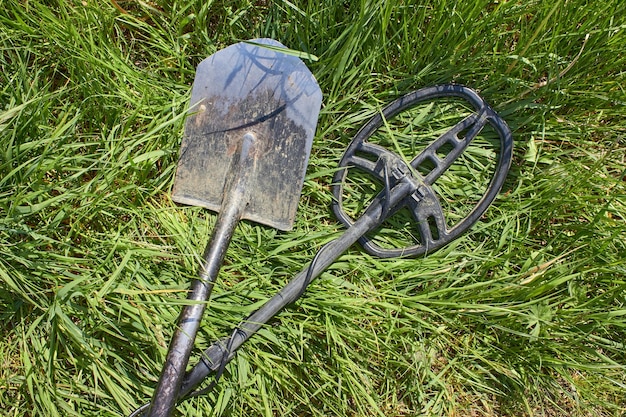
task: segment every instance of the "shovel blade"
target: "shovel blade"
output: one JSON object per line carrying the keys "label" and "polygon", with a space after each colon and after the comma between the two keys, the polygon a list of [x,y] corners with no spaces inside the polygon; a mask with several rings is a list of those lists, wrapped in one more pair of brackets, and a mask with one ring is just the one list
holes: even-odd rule
{"label": "shovel blade", "polygon": [[247,185],[249,201],[241,217],[282,230],[291,230],[294,221],[322,99],[321,91],[313,75],[299,58],[263,46],[285,48],[279,42],[269,39],[257,39],[247,43],[239,43],[219,51],[199,64],[192,89],[189,113],[186,122],[172,197],[176,202],[204,207],[219,212],[225,191],[236,172],[239,144],[246,133],[253,133],[258,141]]}

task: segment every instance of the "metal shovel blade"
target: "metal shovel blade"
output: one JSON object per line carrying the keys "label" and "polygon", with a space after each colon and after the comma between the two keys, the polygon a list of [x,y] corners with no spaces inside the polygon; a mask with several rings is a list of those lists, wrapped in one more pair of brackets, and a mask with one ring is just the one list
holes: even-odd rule
{"label": "metal shovel blade", "polygon": [[238,43],[219,51],[199,64],[192,89],[190,113],[187,119],[172,197],[175,202],[205,207],[219,212],[232,167],[238,161],[237,147],[245,133],[252,133],[257,139],[253,164],[248,175],[249,201],[241,217],[285,231],[291,229],[294,221],[321,103],[322,95],[315,78],[299,58],[280,52],[275,48],[285,48],[279,42],[269,39],[256,39],[249,42]]}

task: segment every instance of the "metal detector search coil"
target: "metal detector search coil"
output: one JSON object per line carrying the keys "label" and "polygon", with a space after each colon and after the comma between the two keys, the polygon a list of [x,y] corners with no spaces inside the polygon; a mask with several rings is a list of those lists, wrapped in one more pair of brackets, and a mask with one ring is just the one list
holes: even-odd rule
{"label": "metal detector search coil", "polygon": [[[356,134],[339,163],[339,167],[358,167],[384,183],[384,193],[377,195],[376,200],[382,203],[391,197],[387,194],[401,180],[391,166],[396,166],[412,177],[419,185],[410,195],[404,196],[401,202],[392,208],[394,213],[404,207],[408,208],[415,222],[420,242],[411,246],[390,249],[380,247],[372,238],[365,236],[359,238],[359,242],[367,252],[374,256],[386,258],[405,256],[418,256],[438,249],[455,239],[470,228],[483,214],[498,194],[505,180],[511,163],[513,144],[511,132],[503,119],[472,89],[459,85],[442,85],[421,89],[401,97],[390,104],[379,114],[374,117]],[[500,149],[495,172],[487,189],[480,200],[468,214],[451,228],[447,227],[446,217],[438,196],[432,186],[454,163],[487,124],[497,132],[500,142]],[[420,104],[439,98],[454,98],[463,99],[474,108],[473,112],[435,140],[409,162],[404,161],[399,154],[367,141],[386,121]],[[335,215],[346,227],[350,227],[356,222],[346,212],[342,205],[344,186],[348,169],[343,169],[336,172],[333,181],[333,199],[332,208]]]}

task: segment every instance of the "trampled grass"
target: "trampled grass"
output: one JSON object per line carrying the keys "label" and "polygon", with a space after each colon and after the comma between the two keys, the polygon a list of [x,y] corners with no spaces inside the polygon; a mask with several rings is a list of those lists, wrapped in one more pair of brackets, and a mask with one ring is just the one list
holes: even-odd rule
{"label": "trampled grass", "polygon": [[[240,350],[213,392],[179,405],[181,415],[266,416],[617,416],[626,414],[626,182],[625,59],[626,3],[619,1],[394,1],[312,2],[264,1],[116,2],[3,0],[0,11],[0,408],[6,416],[125,415],[151,397],[182,302],[216,217],[206,210],[173,204],[170,194],[191,83],[199,60],[228,45],[256,37],[273,37],[292,49],[318,58],[305,61],[320,83],[324,101],[294,231],[281,232],[245,221],[238,227],[196,343],[198,353],[217,338],[222,337],[311,260],[318,248],[342,231],[331,211],[330,182],[338,161],[355,131],[388,102],[411,90],[443,82],[463,83],[479,91],[509,123],[515,138],[514,162],[502,194],[470,232],[439,251],[418,259],[375,259],[355,245],[312,284],[304,298],[283,312]],[[458,198],[468,205],[479,188],[481,159],[471,154],[459,172],[466,175],[445,187],[451,208]]]}

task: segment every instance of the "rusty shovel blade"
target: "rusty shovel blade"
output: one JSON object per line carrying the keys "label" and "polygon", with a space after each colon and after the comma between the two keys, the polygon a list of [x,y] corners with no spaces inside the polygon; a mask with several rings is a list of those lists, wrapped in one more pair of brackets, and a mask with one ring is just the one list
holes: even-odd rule
{"label": "rusty shovel blade", "polygon": [[271,39],[257,39],[252,41],[233,45],[217,52],[199,64],[192,89],[190,104],[190,114],[187,119],[172,197],[174,201],[219,211],[232,168],[238,158],[237,147],[243,135],[251,132],[257,139],[253,163],[248,174],[249,201],[241,217],[282,230],[289,230],[293,225],[322,99],[321,91],[313,75],[299,58],[278,51],[283,45]]}

